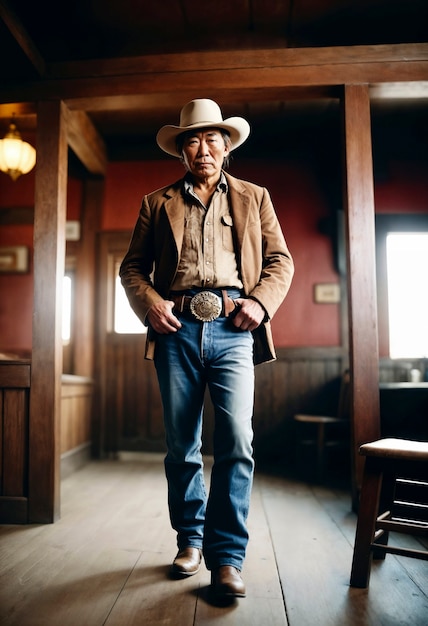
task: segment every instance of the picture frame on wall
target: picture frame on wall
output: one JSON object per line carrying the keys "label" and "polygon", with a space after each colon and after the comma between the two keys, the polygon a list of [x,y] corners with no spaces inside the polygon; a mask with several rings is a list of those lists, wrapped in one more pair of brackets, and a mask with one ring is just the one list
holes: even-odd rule
{"label": "picture frame on wall", "polygon": [[27,273],[29,270],[29,250],[27,246],[0,246],[0,274],[16,274]]}
{"label": "picture frame on wall", "polygon": [[314,302],[321,304],[336,304],[340,302],[340,285],[335,283],[320,283],[314,285]]}

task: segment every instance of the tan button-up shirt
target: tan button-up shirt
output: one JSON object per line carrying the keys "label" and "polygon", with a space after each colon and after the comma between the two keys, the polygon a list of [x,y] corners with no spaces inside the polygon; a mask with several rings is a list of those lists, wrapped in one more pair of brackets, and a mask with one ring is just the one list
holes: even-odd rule
{"label": "tan button-up shirt", "polygon": [[243,285],[239,276],[235,253],[232,228],[233,222],[229,207],[227,182],[223,173],[221,178],[208,206],[204,205],[197,195],[191,182],[185,178],[183,193],[186,205],[185,212],[185,228],[178,269],[171,290],[178,291],[186,290],[192,287],[218,288],[227,287],[235,287],[242,289]]}

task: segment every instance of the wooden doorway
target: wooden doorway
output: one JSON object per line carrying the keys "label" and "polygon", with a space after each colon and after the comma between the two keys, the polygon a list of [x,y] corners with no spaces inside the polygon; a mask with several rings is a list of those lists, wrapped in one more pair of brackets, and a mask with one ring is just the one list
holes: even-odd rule
{"label": "wooden doorway", "polygon": [[123,289],[117,282],[119,265],[125,254],[130,240],[130,232],[100,233],[98,243],[97,339],[97,380],[99,381],[98,402],[99,411],[94,434],[95,456],[114,456],[120,451],[161,451],[165,450],[161,399],[153,362],[144,359],[145,342],[146,334],[115,332],[114,306],[117,289]]}

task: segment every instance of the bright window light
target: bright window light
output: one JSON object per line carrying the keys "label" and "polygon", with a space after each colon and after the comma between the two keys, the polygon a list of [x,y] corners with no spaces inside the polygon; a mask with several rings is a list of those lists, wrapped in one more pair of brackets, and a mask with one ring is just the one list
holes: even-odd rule
{"label": "bright window light", "polygon": [[395,232],[387,234],[387,269],[388,291],[390,349],[390,358],[428,358],[428,293],[427,284],[428,252],[428,233]]}
{"label": "bright window light", "polygon": [[72,295],[72,281],[70,276],[63,276],[63,289],[62,312],[62,339],[64,343],[69,343],[71,336],[71,317]]}
{"label": "bright window light", "polygon": [[114,315],[114,332],[121,334],[141,334],[146,333],[146,328],[134,313],[130,306],[119,276],[117,276],[115,282]]}

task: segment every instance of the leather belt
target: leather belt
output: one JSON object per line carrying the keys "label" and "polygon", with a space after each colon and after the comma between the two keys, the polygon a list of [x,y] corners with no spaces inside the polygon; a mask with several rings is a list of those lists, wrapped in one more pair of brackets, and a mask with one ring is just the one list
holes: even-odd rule
{"label": "leather belt", "polygon": [[170,294],[169,299],[174,302],[174,310],[178,313],[190,313],[198,320],[206,322],[212,321],[220,317],[227,317],[235,310],[236,306],[234,300],[229,297],[226,290],[221,290],[222,297],[211,291],[201,291],[192,296]]}

